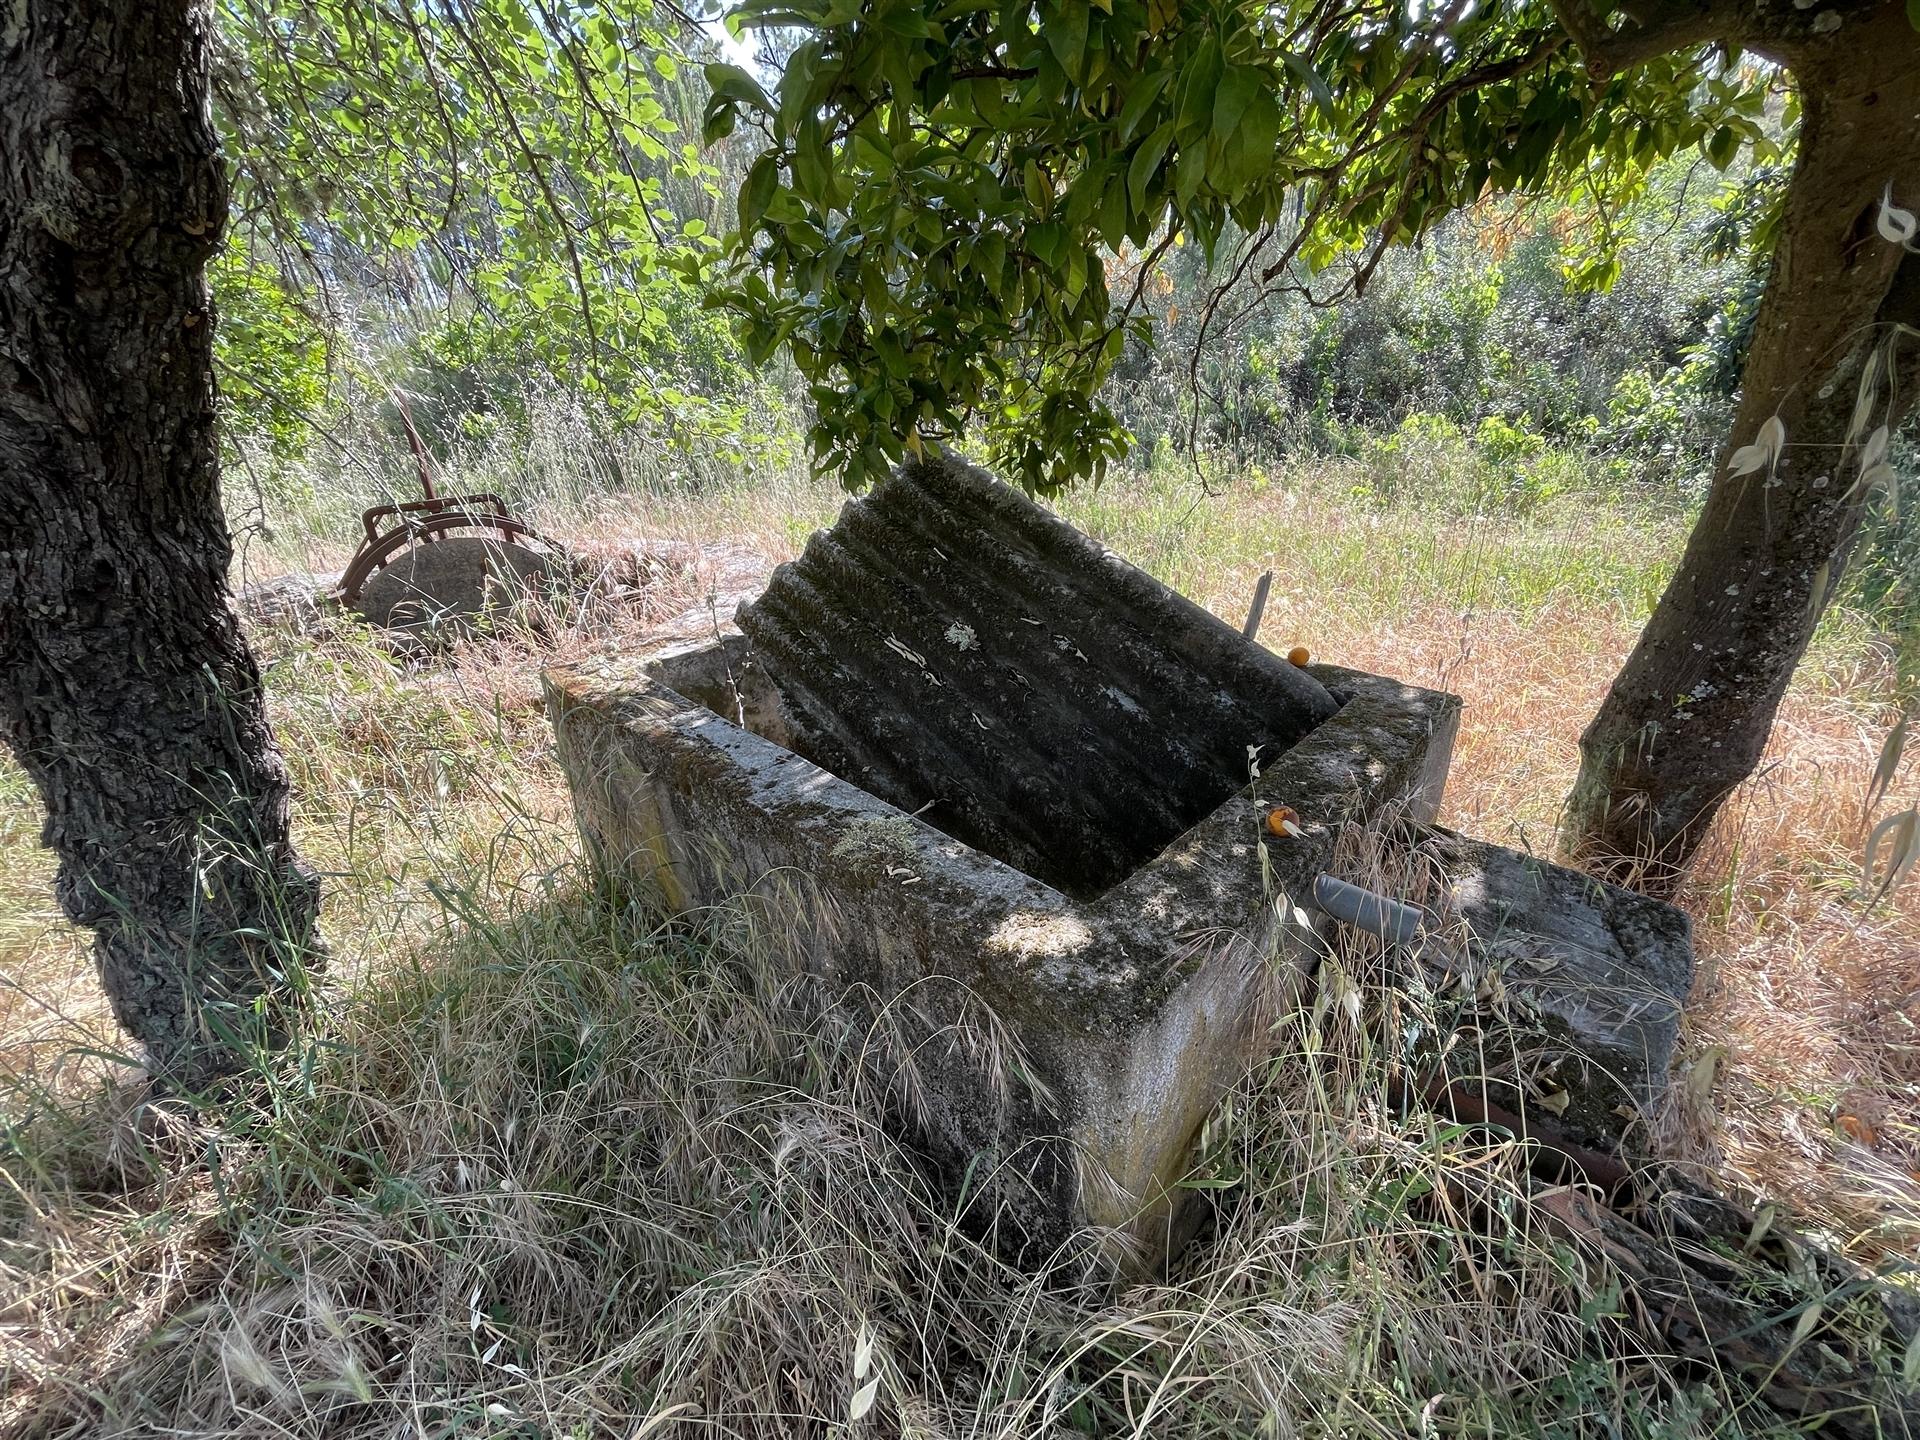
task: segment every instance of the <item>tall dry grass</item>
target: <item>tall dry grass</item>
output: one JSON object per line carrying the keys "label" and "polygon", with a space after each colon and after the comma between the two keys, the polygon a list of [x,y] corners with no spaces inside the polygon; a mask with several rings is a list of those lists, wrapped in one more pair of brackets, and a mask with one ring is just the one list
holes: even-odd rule
{"label": "tall dry grass", "polygon": [[[199,1113],[148,1102],[126,1076],[80,940],[57,917],[25,782],[0,769],[0,1145],[0,1435],[446,1435],[1740,1435],[1779,1430],[1727,1377],[1677,1367],[1650,1349],[1610,1276],[1527,1222],[1518,1152],[1390,1119],[1391,1034],[1375,1018],[1405,999],[1364,953],[1345,958],[1360,1001],[1285,1016],[1274,1049],[1209,1122],[1193,1183],[1210,1220],[1174,1272],[1150,1284],[1120,1282],[1068,1254],[1043,1277],[1015,1273],[968,1235],[912,1156],[879,1128],[850,1034],[768,960],[761,918],[730,912],[669,921],[581,869],[532,676],[540,659],[603,644],[699,597],[697,566],[623,621],[585,614],[535,650],[502,642],[426,666],[398,660],[361,635],[260,637],[278,730],[297,776],[301,846],[327,874],[335,965],[305,1042]],[[1864,621],[1832,623],[1785,706],[1765,773],[1730,806],[1685,900],[1697,922],[1702,971],[1660,1144],[1722,1185],[1781,1197],[1860,1259],[1914,1254],[1920,895],[1865,908],[1855,883],[1865,782],[1891,711],[1891,675]],[[1171,472],[1117,484],[1067,507],[1092,532],[1237,622],[1261,570],[1277,572],[1266,639],[1459,692],[1468,702],[1444,817],[1473,834],[1544,850],[1576,760],[1575,742],[1675,552],[1675,519],[1576,502],[1522,518],[1434,518],[1436,508],[1356,499],[1349,474],[1242,476],[1218,499]],[[636,540],[725,541],[783,559],[838,500],[778,466],[739,485],[652,485],[549,502],[542,519],[606,555]],[[322,568],[330,535],[284,527],[256,568]],[[1486,1210],[1515,1222],[1487,1239]]]}

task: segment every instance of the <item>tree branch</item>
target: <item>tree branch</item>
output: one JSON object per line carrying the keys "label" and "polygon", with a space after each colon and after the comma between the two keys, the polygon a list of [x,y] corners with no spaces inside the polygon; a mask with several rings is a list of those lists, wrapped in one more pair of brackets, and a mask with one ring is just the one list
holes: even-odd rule
{"label": "tree branch", "polygon": [[[1738,27],[1738,17],[1724,0],[1634,0],[1625,6],[1602,0],[1597,7],[1586,0],[1548,0],[1562,27],[1578,46],[1590,74],[1599,81],[1656,57],[1730,36]],[[1627,24],[1616,30],[1608,25],[1608,17],[1617,9],[1627,16]]]}

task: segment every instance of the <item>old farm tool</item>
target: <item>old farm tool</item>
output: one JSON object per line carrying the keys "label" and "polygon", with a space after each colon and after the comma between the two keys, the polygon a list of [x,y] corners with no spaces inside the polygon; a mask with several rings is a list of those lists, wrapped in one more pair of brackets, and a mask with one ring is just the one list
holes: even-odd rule
{"label": "old farm tool", "polygon": [[565,552],[512,513],[498,494],[442,495],[436,487],[433,463],[402,398],[396,398],[424,493],[423,499],[373,507],[363,513],[364,536],[339,582],[338,598],[378,626],[409,632],[439,630],[461,634],[488,612],[502,610],[551,586]]}

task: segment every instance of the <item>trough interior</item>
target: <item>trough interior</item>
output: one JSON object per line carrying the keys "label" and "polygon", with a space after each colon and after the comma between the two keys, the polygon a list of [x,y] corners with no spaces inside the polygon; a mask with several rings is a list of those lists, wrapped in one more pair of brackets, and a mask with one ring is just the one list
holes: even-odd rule
{"label": "trough interior", "polygon": [[908,463],[842,511],[738,613],[738,625],[779,701],[782,743],[837,776],[1076,899],[1091,899],[1132,874],[1248,781],[1250,745],[1270,760],[1333,715],[1339,705],[1319,682],[1117,557],[1016,490],[949,455]]}
{"label": "trough interior", "polygon": [[[1005,755],[1003,765],[1015,771],[1041,763],[1047,767],[1041,802],[1060,792],[1097,794],[1101,802],[1084,810],[1040,803],[1022,811],[1016,807],[1029,790],[1018,783],[980,783],[960,765],[946,774],[923,774],[895,763],[847,773],[846,754],[810,742],[822,729],[817,713],[796,722],[798,704],[756,660],[751,643],[737,636],[711,646],[665,658],[650,668],[655,677],[686,699],[792,752],[963,842],[1080,901],[1090,901],[1139,869],[1251,782],[1244,747],[1233,767],[1172,737],[1168,743],[1183,751],[1179,765],[1116,765],[1111,747],[1093,745],[1045,756]],[[1249,736],[1265,769],[1291,746],[1270,730]],[[1089,811],[1096,826],[1109,814],[1122,817],[1089,835]],[[956,803],[956,784],[969,786],[965,804]]]}
{"label": "trough interior", "polygon": [[1251,748],[1268,764],[1339,710],[1324,684],[1113,554],[1018,491],[948,455],[909,463],[845,508],[736,615],[743,639],[713,648],[722,676],[693,674],[694,661],[675,662],[668,684],[875,796],[1075,899],[1090,900],[1137,871],[1249,781]]}

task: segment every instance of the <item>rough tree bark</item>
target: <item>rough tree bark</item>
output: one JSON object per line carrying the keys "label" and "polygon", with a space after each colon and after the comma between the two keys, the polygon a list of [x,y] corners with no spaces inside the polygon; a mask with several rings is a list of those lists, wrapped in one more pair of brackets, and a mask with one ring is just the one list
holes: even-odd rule
{"label": "rough tree bark", "polygon": [[[1756,323],[1734,424],[1677,571],[1582,741],[1582,766],[1569,803],[1563,841],[1587,865],[1655,889],[1668,887],[1690,860],[1721,805],[1761,759],[1780,700],[1845,567],[1867,500],[1857,482],[1862,446],[1847,441],[1869,356],[1879,355],[1868,433],[1884,422],[1896,427],[1920,388],[1920,334],[1899,335],[1898,326],[1920,327],[1920,258],[1881,238],[1874,222],[1889,185],[1897,204],[1920,209],[1920,41],[1898,0],[1851,6],[1837,29],[1818,29],[1819,12],[1750,7],[1748,21],[1792,28],[1791,35],[1733,35],[1790,67],[1804,107],[1802,129],[1780,234]],[[1728,461],[1775,416],[1784,424],[1786,447],[1772,470],[1736,477]]]}
{"label": "rough tree bark", "polygon": [[289,841],[289,778],[266,721],[259,673],[241,634],[226,584],[231,546],[219,497],[209,298],[203,271],[226,216],[227,188],[208,109],[210,15],[201,0],[16,0],[0,9],[0,644],[0,725],[47,807],[43,842],[59,854],[58,897],[72,920],[94,928],[100,976],[120,1023],[144,1045],[150,1069],[174,1082],[196,1084],[234,1059],[230,1037],[272,1034],[278,1004],[309,964],[319,888]]}

